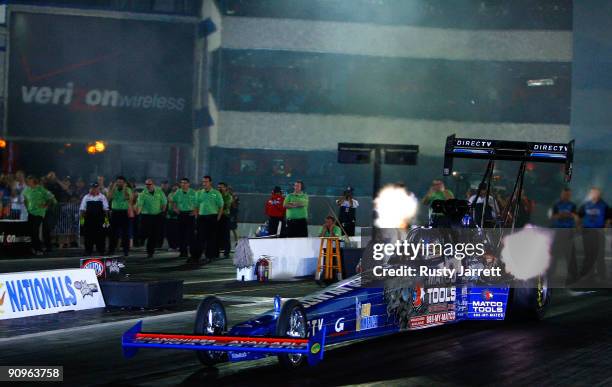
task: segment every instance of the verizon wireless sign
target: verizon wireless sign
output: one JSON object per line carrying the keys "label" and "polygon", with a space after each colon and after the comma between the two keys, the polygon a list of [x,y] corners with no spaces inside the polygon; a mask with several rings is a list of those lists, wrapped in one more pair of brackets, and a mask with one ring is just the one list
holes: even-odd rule
{"label": "verizon wireless sign", "polygon": [[10,12],[9,39],[7,117],[7,131],[10,136],[44,138],[62,138],[89,141],[96,139],[120,141],[149,141],[188,143],[192,141],[192,108],[194,61],[195,22],[159,21],[38,13],[15,10]]}
{"label": "verizon wireless sign", "polygon": [[0,319],[8,319],[55,313],[74,310],[82,310],[105,307],[104,301],[96,275],[93,269],[68,269],[64,270],[54,270],[0,274]]}
{"label": "verizon wireless sign", "polygon": [[81,106],[112,108],[141,109],[154,109],[183,111],[185,108],[185,98],[178,98],[155,95],[122,95],[120,91],[116,90],[93,89],[77,94],[74,91],[74,82],[69,82],[63,87],[35,86],[22,86],[22,95],[21,102],[25,104],[52,105],[65,105],[69,106],[74,103]]}

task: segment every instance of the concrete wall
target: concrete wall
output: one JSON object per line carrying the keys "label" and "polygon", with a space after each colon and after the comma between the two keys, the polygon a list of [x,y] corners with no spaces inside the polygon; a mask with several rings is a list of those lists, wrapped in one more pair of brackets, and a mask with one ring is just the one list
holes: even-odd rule
{"label": "concrete wall", "polygon": [[572,103],[571,136],[576,138],[577,150],[573,185],[579,199],[583,198],[589,186],[594,185],[604,188],[604,198],[610,203],[612,199],[611,193],[612,187],[612,23],[612,2],[604,0],[574,1],[574,56],[572,76]]}
{"label": "concrete wall", "polygon": [[421,153],[427,155],[442,156],[445,137],[456,132],[457,136],[490,138],[507,140],[556,141],[565,141],[569,139],[570,131],[568,125],[460,122],[400,119],[380,117],[367,117],[334,115],[267,113],[253,112],[219,111],[219,127],[223,129],[216,132],[214,146],[237,148],[284,149],[309,150],[336,150],[338,142],[363,142],[419,144]]}

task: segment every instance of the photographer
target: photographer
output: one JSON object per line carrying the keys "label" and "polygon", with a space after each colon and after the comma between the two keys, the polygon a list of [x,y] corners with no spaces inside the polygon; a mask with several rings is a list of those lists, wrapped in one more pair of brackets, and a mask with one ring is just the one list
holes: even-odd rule
{"label": "photographer", "polygon": [[339,212],[338,219],[348,236],[355,236],[356,218],[356,208],[359,207],[359,202],[353,198],[353,187],[348,186],[344,192],[342,197],[336,200],[336,204],[337,204],[339,208]]}

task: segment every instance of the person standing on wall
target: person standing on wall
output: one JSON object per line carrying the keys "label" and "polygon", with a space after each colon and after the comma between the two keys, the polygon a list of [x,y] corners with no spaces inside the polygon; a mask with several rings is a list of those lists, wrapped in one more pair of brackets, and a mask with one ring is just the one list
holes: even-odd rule
{"label": "person standing on wall", "polygon": [[232,201],[230,209],[229,224],[229,228],[234,237],[235,244],[237,244],[239,236],[237,230],[238,225],[239,207],[240,200],[238,195],[234,192],[232,187],[228,185],[228,191],[232,197]]}
{"label": "person standing on wall", "polygon": [[477,193],[471,196],[468,201],[472,209],[473,217],[476,224],[480,225],[484,216],[484,227],[494,227],[496,223],[497,219],[500,215],[500,209],[496,199],[493,195],[489,194],[488,198],[486,198],[487,186],[486,182],[479,185]]}
{"label": "person standing on wall", "polygon": [[348,186],[344,192],[342,197],[336,200],[336,204],[338,205],[339,209],[339,214],[338,219],[344,230],[348,236],[355,236],[356,220],[356,210],[359,206],[359,202],[353,198],[353,191],[352,187]]}
{"label": "person standing on wall", "polygon": [[224,250],[224,258],[229,258],[231,249],[230,230],[230,210],[233,198],[231,194],[229,193],[227,184],[223,182],[220,182],[217,187],[223,199],[223,211],[218,223],[218,229],[217,248],[218,252],[217,255],[220,256],[220,250]]}
{"label": "person standing on wall", "polygon": [[284,221],[286,211],[284,205],[284,201],[285,199],[279,186],[275,186],[270,197],[266,202],[265,207],[265,212],[268,217],[268,229],[270,235],[280,235],[279,227]]}
{"label": "person standing on wall", "polygon": [[578,278],[578,273],[575,244],[574,240],[577,215],[577,206],[571,199],[571,190],[568,188],[564,188],[561,193],[559,201],[554,204],[551,210],[551,225],[555,230],[555,236],[552,248],[553,261],[550,273],[554,275],[556,266],[562,256],[566,259],[567,273],[565,284],[569,285],[575,282]]}
{"label": "person standing on wall", "polygon": [[160,235],[161,224],[162,220],[162,215],[166,208],[167,204],[167,200],[166,196],[161,189],[156,187],[152,179],[147,179],[145,182],[146,189],[138,195],[136,206],[137,213],[141,215],[141,229],[143,237],[147,239],[146,245],[148,258],[152,258],[157,244],[157,240]]}
{"label": "person standing on wall", "polygon": [[118,238],[121,238],[121,242],[123,254],[126,258],[129,254],[130,245],[129,234],[129,219],[128,212],[130,201],[132,194],[132,190],[127,186],[125,177],[119,175],[109,189],[108,198],[111,203],[111,218],[110,222],[111,228],[111,236],[109,250],[110,255],[114,254],[117,244]]}
{"label": "person standing on wall", "polygon": [[600,280],[606,281],[605,248],[605,228],[607,224],[608,206],[601,198],[601,190],[596,187],[592,187],[589,193],[589,200],[584,203],[579,209],[578,214],[583,230],[584,263],[580,274],[583,278],[593,276],[595,269]]}
{"label": "person standing on wall", "polygon": [[99,254],[104,254],[105,246],[105,239],[104,224],[109,208],[107,198],[100,192],[99,183],[93,183],[90,188],[90,192],[82,198],[79,210],[84,219],[85,256],[92,256],[94,244]]}
{"label": "person standing on wall", "polygon": [[285,199],[283,204],[286,209],[287,225],[287,237],[308,237],[308,226],[307,222],[308,212],[308,205],[309,199],[307,195],[304,191],[305,187],[302,181],[299,180],[294,183],[294,192],[288,195]]}
{"label": "person standing on wall", "polygon": [[209,175],[203,177],[202,184],[203,188],[197,192],[196,197],[197,209],[197,213],[199,252],[191,261],[197,264],[202,253],[204,253],[206,258],[210,261],[217,257],[218,252],[217,247],[217,233],[218,223],[223,214],[223,198],[220,192],[213,188],[212,183],[212,179]]}
{"label": "person standing on wall", "polygon": [[185,177],[180,180],[180,189],[171,196],[171,208],[178,216],[178,239],[180,253],[179,258],[187,258],[190,250],[193,257],[193,249],[194,245],[193,241],[194,235],[195,217],[197,205],[196,202],[196,191],[190,188],[190,180]]}
{"label": "person standing on wall", "polygon": [[57,201],[54,195],[47,189],[40,185],[40,181],[37,177],[29,176],[27,180],[28,187],[24,189],[23,193],[25,206],[28,214],[28,222],[30,227],[32,246],[32,251],[34,255],[42,255],[41,243],[39,235],[41,226],[42,225],[43,242],[47,250],[51,249],[50,231],[48,225],[44,220],[48,206],[56,205]]}
{"label": "person standing on wall", "polygon": [[439,179],[434,179],[427,193],[422,200],[422,204],[428,207],[429,213],[430,225],[436,227],[449,227],[449,225],[445,223],[444,218],[445,218],[443,213],[439,212],[435,209],[431,208],[431,205],[434,201],[439,200],[445,201],[449,199],[453,199],[454,195],[452,191],[446,188],[444,182]]}

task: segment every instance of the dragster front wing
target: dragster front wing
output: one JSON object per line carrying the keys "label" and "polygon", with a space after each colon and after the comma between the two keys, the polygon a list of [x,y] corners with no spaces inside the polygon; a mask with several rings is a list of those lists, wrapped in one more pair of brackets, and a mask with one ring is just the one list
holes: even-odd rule
{"label": "dragster front wing", "polygon": [[268,355],[287,354],[302,354],[307,356],[308,364],[314,365],[323,359],[325,340],[325,327],[310,339],[302,338],[276,337],[250,337],[193,335],[156,333],[142,333],[142,321],[140,321],[122,335],[122,345],[124,357],[129,358],[135,356],[139,348],[153,348],[207,351],[238,352],[256,353]]}

